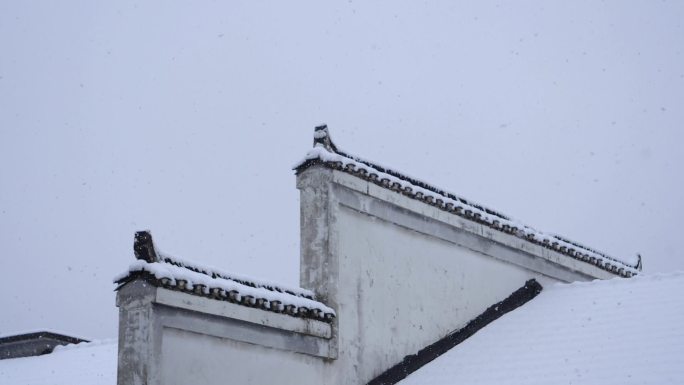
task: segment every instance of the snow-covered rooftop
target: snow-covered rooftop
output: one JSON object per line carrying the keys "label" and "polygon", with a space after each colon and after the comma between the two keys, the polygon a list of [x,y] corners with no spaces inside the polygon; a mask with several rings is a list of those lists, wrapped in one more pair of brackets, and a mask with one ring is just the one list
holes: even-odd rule
{"label": "snow-covered rooftop", "polygon": [[424,202],[472,221],[483,224],[499,231],[514,235],[529,242],[540,245],[581,261],[595,265],[602,269],[624,277],[630,277],[637,274],[641,271],[642,264],[640,255],[628,260],[621,260],[561,236],[537,230],[505,215],[463,198],[415,178],[342,151],[332,141],[326,125],[316,127],[314,134],[314,146],[294,168],[298,174],[311,166],[319,164],[351,174],[396,192]]}
{"label": "snow-covered rooftop", "polygon": [[494,384],[526,385],[540,384],[681,384],[684,374],[684,271],[665,275],[639,276],[628,279],[620,278],[582,283],[561,284],[546,288],[537,298],[489,325],[470,338],[401,381],[401,385]]}
{"label": "snow-covered rooftop", "polygon": [[0,384],[9,385],[115,385],[117,368],[117,344],[115,340],[105,340],[57,347],[54,352],[40,356],[0,360]]}
{"label": "snow-covered rooftop", "polygon": [[306,289],[283,286],[260,279],[254,279],[225,272],[218,269],[167,255],[156,250],[149,232],[143,231],[136,234],[134,248],[137,260],[132,263],[126,271],[114,278],[114,282],[121,286],[134,279],[142,278],[157,286],[218,300],[224,300],[242,305],[285,314],[298,317],[318,319],[330,322],[335,316],[335,310],[315,300],[314,293]]}
{"label": "snow-covered rooftop", "polygon": [[[505,315],[462,343],[401,381],[401,385],[494,384],[526,385],[543,384],[679,384],[684,376],[684,327],[684,271],[665,275],[642,275],[628,279],[616,278],[611,280],[557,285],[545,288],[540,295],[522,307]],[[114,385],[116,381],[117,347],[114,339],[59,347],[52,353],[41,356],[0,360],[0,385],[72,385],[77,384],[100,385]]]}

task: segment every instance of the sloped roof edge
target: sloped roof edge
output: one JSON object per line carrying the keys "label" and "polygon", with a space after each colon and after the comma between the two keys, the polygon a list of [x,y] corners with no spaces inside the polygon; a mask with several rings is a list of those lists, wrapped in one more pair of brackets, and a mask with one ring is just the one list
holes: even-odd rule
{"label": "sloped roof edge", "polygon": [[77,344],[83,342],[88,342],[87,340],[75,337],[48,331],[38,331],[2,337],[0,339],[0,360],[7,359],[36,356],[50,353],[54,350],[56,346],[71,344]]}
{"label": "sloped roof edge", "polygon": [[516,236],[531,243],[540,245],[580,261],[594,265],[601,269],[622,277],[630,277],[639,273],[642,269],[641,255],[637,255],[637,259],[632,265],[599,251],[558,235],[543,232],[521,223],[499,212],[472,202],[438,187],[343,151],[334,144],[326,124],[315,127],[313,149],[309,150],[304,159],[297,163],[293,168],[298,174],[315,165],[320,165],[347,173],[446,211],[464,218],[487,226],[496,230]]}
{"label": "sloped roof edge", "polygon": [[67,335],[50,331],[34,331],[36,332],[31,332],[19,334],[0,337],[0,344],[30,340],[39,339],[50,339],[63,342],[66,344],[77,344],[83,342],[88,342],[90,341],[81,338]]}
{"label": "sloped roof edge", "polygon": [[114,278],[114,282],[118,285],[117,290],[133,280],[142,279],[155,286],[213,299],[227,301],[241,305],[302,318],[309,318],[329,322],[333,320],[336,314],[333,309],[315,300],[313,293],[309,290],[278,285],[261,280],[235,276],[212,268],[166,255],[156,249],[149,231],[140,231],[135,234],[134,251],[137,260],[130,265],[128,270]]}

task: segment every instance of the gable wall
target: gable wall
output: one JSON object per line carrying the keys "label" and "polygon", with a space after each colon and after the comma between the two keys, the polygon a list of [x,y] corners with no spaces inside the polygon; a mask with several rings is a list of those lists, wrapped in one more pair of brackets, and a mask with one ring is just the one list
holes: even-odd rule
{"label": "gable wall", "polygon": [[141,278],[128,283],[118,291],[117,304],[120,308],[118,385],[184,384],[194,382],[209,384],[229,383],[330,384],[364,384],[404,358],[463,326],[493,304],[502,300],[533,277],[543,285],[561,281],[586,280],[606,273],[506,234],[502,234],[403,195],[374,185],[348,174],[313,165],[298,176],[298,187],[301,191],[301,286],[316,292],[316,298],[337,311],[332,323],[290,316],[150,285]]}
{"label": "gable wall", "polygon": [[333,339],[338,351],[338,358],[332,367],[341,384],[365,383],[402,359],[465,325],[492,304],[502,300],[531,278],[535,278],[543,285],[555,282],[591,279],[593,271],[573,269],[537,255],[518,239],[492,239],[500,234],[487,235],[481,226],[389,190],[381,188],[342,172],[315,166],[298,175],[298,187],[301,191],[302,225],[301,286],[315,291],[321,300],[337,310]]}

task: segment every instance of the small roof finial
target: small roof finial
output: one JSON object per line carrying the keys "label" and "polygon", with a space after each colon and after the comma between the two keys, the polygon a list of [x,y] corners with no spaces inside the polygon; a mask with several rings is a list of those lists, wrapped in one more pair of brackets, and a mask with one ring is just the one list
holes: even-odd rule
{"label": "small roof finial", "polygon": [[326,124],[322,124],[315,127],[314,132],[314,142],[313,144],[315,148],[319,144],[328,150],[328,151],[335,152],[337,151],[336,147],[333,143],[327,126]]}
{"label": "small roof finial", "polygon": [[159,259],[158,254],[155,249],[150,231],[139,231],[135,233],[134,244],[134,251],[136,259],[143,260],[149,263],[157,262]]}

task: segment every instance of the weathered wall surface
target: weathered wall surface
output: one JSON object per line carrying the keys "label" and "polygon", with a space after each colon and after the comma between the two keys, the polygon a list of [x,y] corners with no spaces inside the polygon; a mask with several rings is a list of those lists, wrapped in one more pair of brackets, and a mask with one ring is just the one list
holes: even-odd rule
{"label": "weathered wall surface", "polygon": [[320,321],[298,318],[202,297],[151,286],[142,281],[133,281],[122,288],[117,297],[120,315],[119,359],[117,384],[125,385],[243,384],[326,384],[325,372],[335,353],[330,347],[331,330],[330,325]]}
{"label": "weathered wall surface", "polygon": [[214,385],[237,384],[284,384],[288,385],[313,384],[326,384],[323,374],[324,365],[323,360],[309,356],[249,343],[171,328],[165,328],[163,332],[162,354],[162,384],[193,384]]}
{"label": "weathered wall surface", "polygon": [[364,384],[404,358],[463,326],[493,304],[505,298],[532,277],[544,285],[554,282],[605,278],[609,273],[507,234],[499,232],[345,173],[313,165],[298,176],[297,185],[301,192],[301,286],[315,291],[318,299],[337,311],[332,324],[316,320],[300,318],[152,286],[141,280],[128,283],[119,291],[117,298],[120,315],[118,385],[226,384]]}
{"label": "weathered wall surface", "polygon": [[488,306],[503,299],[522,285],[533,274],[520,268],[473,252],[465,248],[401,227],[380,219],[342,207],[338,222],[343,231],[339,234],[340,272],[340,290],[338,296],[340,304],[339,347],[360,347],[342,350],[340,356],[358,363],[357,377],[370,380],[401,360],[405,355],[414,353],[467,323],[485,310]]}
{"label": "weathered wall surface", "polygon": [[342,172],[313,166],[298,176],[298,187],[301,191],[302,228],[301,285],[316,292],[329,305],[337,310],[335,341],[338,349],[338,358],[333,366],[340,384],[365,383],[402,359],[463,326],[493,304],[505,298],[532,277],[544,285],[553,282],[589,279],[596,273],[563,258],[557,263],[554,256],[512,237],[492,232],[479,225]]}

